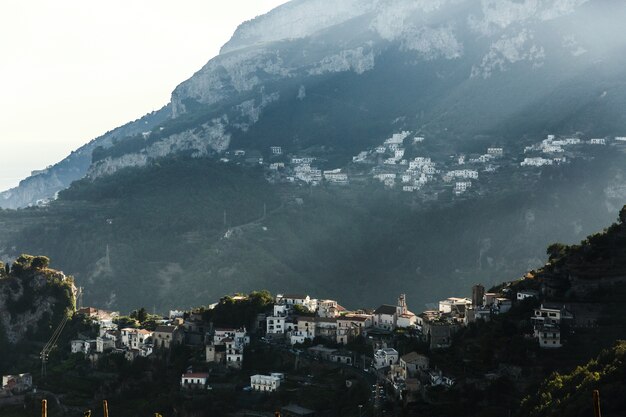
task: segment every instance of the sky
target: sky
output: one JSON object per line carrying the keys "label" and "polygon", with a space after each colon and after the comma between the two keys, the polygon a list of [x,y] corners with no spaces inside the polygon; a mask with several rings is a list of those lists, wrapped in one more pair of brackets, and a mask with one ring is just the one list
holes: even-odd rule
{"label": "sky", "polygon": [[171,91],[215,56],[240,23],[267,12],[287,0],[118,0],[96,1],[74,0],[1,0],[0,5],[0,155],[0,191],[15,186],[33,170],[40,169],[59,161],[77,148],[109,130],[168,104]]}

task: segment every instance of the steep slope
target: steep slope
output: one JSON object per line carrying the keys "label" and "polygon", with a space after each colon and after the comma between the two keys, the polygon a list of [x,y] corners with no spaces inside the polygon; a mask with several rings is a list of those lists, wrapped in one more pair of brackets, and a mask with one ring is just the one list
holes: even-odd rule
{"label": "steep slope", "polygon": [[279,145],[291,154],[313,146],[329,148],[326,157],[344,159],[373,144],[376,138],[402,128],[454,142],[466,143],[477,137],[501,143],[515,143],[520,136],[559,131],[565,134],[581,131],[591,135],[621,135],[626,119],[618,109],[626,102],[626,91],[623,84],[626,42],[611,35],[619,31],[620,17],[626,17],[626,7],[623,3],[579,0],[545,2],[439,1],[431,2],[344,1],[309,0],[291,2],[240,27],[218,56],[173,91],[171,103],[174,118],[152,134],[149,140],[129,146],[122,144],[113,152],[100,154],[90,172],[91,177],[106,175],[126,166],[141,166],[173,152],[191,151],[200,157],[239,148],[256,149],[266,154],[270,145]]}
{"label": "steep slope", "polygon": [[40,341],[49,336],[49,330],[52,325],[58,324],[64,315],[72,313],[75,309],[75,302],[76,288],[71,277],[67,277],[63,273],[48,268],[49,258],[40,256],[21,255],[10,267],[1,263],[0,280],[0,346],[15,345],[23,341],[29,334],[35,340]]}
{"label": "steep slope", "polygon": [[68,187],[71,183],[84,177],[92,162],[92,152],[96,147],[111,147],[118,139],[150,130],[167,119],[170,115],[169,107],[165,107],[159,111],[148,114],[137,120],[115,129],[92,141],[73,152],[65,159],[43,170],[33,172],[31,176],[21,181],[18,186],[0,193],[0,208],[15,209],[44,203],[55,198],[56,193]]}

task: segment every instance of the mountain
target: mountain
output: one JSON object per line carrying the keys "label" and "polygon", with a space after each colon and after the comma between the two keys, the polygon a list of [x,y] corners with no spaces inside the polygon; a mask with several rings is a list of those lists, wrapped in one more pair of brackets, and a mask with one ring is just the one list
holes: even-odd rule
{"label": "mountain", "polygon": [[102,135],[76,150],[63,160],[45,169],[33,172],[31,176],[21,181],[18,186],[0,193],[0,208],[13,209],[21,208],[39,204],[44,204],[55,198],[58,192],[69,187],[71,183],[84,177],[92,163],[92,152],[97,147],[107,147],[112,146],[115,140],[150,130],[167,118],[170,113],[167,106],[161,110],[148,114],[137,120],[126,124]]}
{"label": "mountain", "polygon": [[[226,293],[264,288],[273,291],[307,291],[319,296],[335,296],[356,307],[395,298],[403,290],[417,307],[466,290],[477,281],[490,285],[521,274],[545,257],[541,248],[555,240],[574,243],[611,220],[626,200],[624,146],[612,138],[626,136],[624,72],[626,40],[616,35],[626,14],[625,3],[594,0],[512,1],[294,0],[240,26],[218,55],[173,91],[170,103],[161,110],[94,140],[75,156],[28,180],[0,198],[0,207],[22,207],[58,194],[58,199],[40,207],[0,211],[0,259],[10,260],[22,253],[48,253],[86,289],[85,302],[118,309],[134,308],[147,293],[154,309],[204,304]],[[337,168],[351,177],[347,187],[325,183],[318,187],[297,179]],[[418,158],[433,160],[430,174],[410,175],[409,194],[400,180]],[[449,171],[475,171],[479,179],[461,182],[472,191],[457,194]],[[473,159],[493,147],[505,149],[503,158],[461,164],[462,155]],[[388,165],[390,146],[378,155],[376,148],[399,137],[402,156]],[[541,142],[548,134],[579,141],[567,149]],[[540,168],[520,167],[525,158],[539,155],[551,165]],[[374,176],[393,175],[396,189],[383,188]],[[353,163],[354,155],[366,153],[366,163]],[[592,147],[590,138],[610,145]],[[315,161],[295,166],[293,160]]]}
{"label": "mountain", "polygon": [[[294,0],[240,26],[218,55],[172,93],[171,103],[160,111],[115,130],[95,140],[50,169],[27,179],[21,186],[0,195],[0,208],[22,207],[50,197],[87,172],[93,178],[130,166],[142,166],[154,159],[186,150],[198,156],[223,152],[228,149],[253,148],[267,154],[269,146],[278,145],[290,152],[321,146],[323,155],[344,164],[352,154],[375,144],[384,135],[403,129],[462,143],[461,149],[471,149],[472,143],[502,143],[518,141],[521,136],[559,131],[565,133],[583,132],[593,136],[624,135],[625,116],[622,111],[626,95],[623,82],[626,40],[612,35],[619,33],[621,18],[626,16],[625,4],[595,0],[509,1],[482,1]],[[92,151],[100,146],[110,150],[97,153],[94,164],[88,168]],[[148,139],[140,133],[153,131]]]}

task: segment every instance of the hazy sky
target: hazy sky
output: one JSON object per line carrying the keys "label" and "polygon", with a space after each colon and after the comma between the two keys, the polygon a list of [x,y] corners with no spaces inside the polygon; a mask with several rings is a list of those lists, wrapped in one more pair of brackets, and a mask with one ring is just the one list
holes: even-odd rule
{"label": "hazy sky", "polygon": [[118,0],[96,1],[74,0],[1,0],[0,5],[0,161],[0,191],[13,186],[35,169],[39,169],[58,161],[83,144],[109,130],[159,108],[168,102],[171,91],[205,64],[231,36],[238,24],[270,10],[287,0]]}

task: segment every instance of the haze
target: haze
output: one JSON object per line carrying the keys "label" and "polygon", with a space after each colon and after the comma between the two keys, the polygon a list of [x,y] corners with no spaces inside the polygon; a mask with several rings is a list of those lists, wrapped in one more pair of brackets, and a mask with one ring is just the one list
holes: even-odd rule
{"label": "haze", "polygon": [[173,88],[203,66],[230,37],[239,24],[286,2],[282,0],[232,0],[225,2],[194,0],[179,2],[148,0],[93,2],[69,0],[59,2],[11,0],[0,3],[0,92],[0,150],[3,156],[0,166],[0,191],[15,186],[33,170],[43,168],[60,160],[73,150],[106,131],[139,117],[166,104]]}

